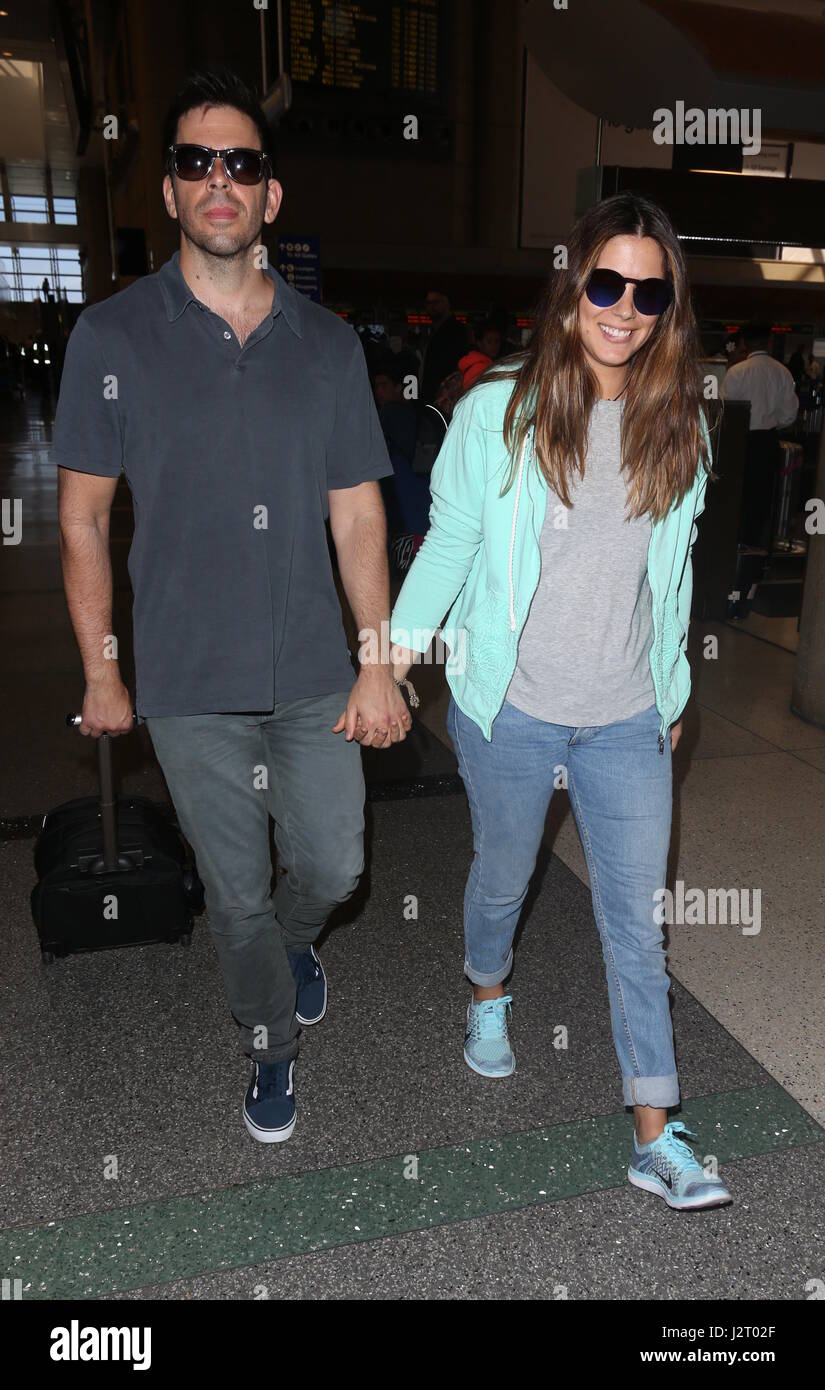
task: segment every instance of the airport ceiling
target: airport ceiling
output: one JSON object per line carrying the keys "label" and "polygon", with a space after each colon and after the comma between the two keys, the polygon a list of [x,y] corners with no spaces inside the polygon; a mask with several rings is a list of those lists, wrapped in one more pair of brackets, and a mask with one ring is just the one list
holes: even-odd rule
{"label": "airport ceiling", "polygon": [[0,0],[0,157],[8,161],[48,162],[52,169],[71,169],[77,164],[76,147],[67,101],[70,84],[65,60],[55,44],[53,34],[53,11],[49,0]]}
{"label": "airport ceiling", "polygon": [[[825,140],[825,0],[568,0],[568,10],[557,10],[552,0],[525,0],[525,34],[528,51],[549,78],[571,99],[595,115],[636,127],[653,127],[652,112],[682,99],[687,107],[760,108],[763,138]],[[8,160],[47,160],[53,167],[68,168],[77,163],[66,91],[69,75],[53,38],[54,8],[50,0],[0,0],[0,121],[3,131],[0,156]],[[41,130],[33,130],[32,101],[39,101],[42,113]],[[83,0],[67,0],[71,9],[82,13]]]}
{"label": "airport ceiling", "polygon": [[551,0],[526,0],[526,45],[541,69],[573,102],[606,119],[641,128],[653,126],[652,113],[682,100],[688,108],[760,109],[762,133],[778,139],[825,140],[825,4],[820,0],[568,0],[568,10],[557,10]]}

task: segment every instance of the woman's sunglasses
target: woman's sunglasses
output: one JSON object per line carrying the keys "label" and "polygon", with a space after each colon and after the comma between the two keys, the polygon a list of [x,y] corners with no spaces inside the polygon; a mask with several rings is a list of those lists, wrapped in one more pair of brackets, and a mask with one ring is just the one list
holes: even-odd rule
{"label": "woman's sunglasses", "polygon": [[659,316],[673,300],[673,287],[671,282],[660,278],[633,279],[608,268],[597,268],[592,272],[585,288],[586,297],[597,307],[606,308],[618,303],[624,294],[627,283],[634,285],[633,298],[635,309],[644,316]]}
{"label": "woman's sunglasses", "polygon": [[169,145],[167,152],[170,167],[179,178],[186,181],[197,181],[205,179],[211,172],[216,158],[220,157],[227,176],[236,183],[249,186],[258,184],[271,167],[268,156],[259,150],[238,147],[220,150],[193,144]]}

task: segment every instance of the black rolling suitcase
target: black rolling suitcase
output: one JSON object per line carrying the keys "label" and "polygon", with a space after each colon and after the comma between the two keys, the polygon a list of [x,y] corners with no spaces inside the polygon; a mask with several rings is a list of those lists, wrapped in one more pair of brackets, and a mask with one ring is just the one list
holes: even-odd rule
{"label": "black rolling suitcase", "polygon": [[[142,797],[114,796],[110,736],[104,733],[97,739],[100,797],[83,797],[66,803],[45,814],[33,854],[38,881],[31,893],[31,906],[44,962],[76,952],[158,942],[190,943],[194,914],[203,910],[204,894],[191,853],[179,833],[152,801]],[[68,715],[67,724],[79,723],[79,716]]]}

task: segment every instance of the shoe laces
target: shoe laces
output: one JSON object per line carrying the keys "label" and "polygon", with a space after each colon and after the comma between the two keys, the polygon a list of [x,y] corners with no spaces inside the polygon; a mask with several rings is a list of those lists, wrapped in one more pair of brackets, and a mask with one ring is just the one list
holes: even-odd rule
{"label": "shoe laces", "polygon": [[478,1038],[500,1038],[507,1039],[507,1014],[511,1012],[512,995],[505,995],[476,1003],[471,1010],[471,1024],[474,1035]]}
{"label": "shoe laces", "polygon": [[696,1158],[690,1146],[676,1135],[682,1134],[692,1138],[697,1138],[696,1134],[677,1121],[666,1125],[664,1130],[658,1141],[667,1156],[673,1158],[683,1169],[696,1169],[703,1172],[702,1166]]}
{"label": "shoe laces", "polygon": [[284,1094],[288,1092],[289,1078],[289,1070],[293,1059],[286,1059],[275,1063],[259,1063],[256,1081],[257,1087],[257,1096],[259,1100],[268,1098],[274,1094]]}

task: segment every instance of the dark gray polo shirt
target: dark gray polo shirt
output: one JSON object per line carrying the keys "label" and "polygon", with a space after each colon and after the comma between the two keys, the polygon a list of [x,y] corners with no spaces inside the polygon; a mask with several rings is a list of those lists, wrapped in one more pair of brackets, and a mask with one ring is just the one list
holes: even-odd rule
{"label": "dark gray polo shirt", "polygon": [[270,267],[275,289],[272,310],[241,347],[230,325],[199,301],[183,278],[177,252],[160,270],[82,312],[69,338],[54,429],[52,459],[59,466],[114,478],[124,471],[134,500],[135,530],[128,563],[134,595],[136,710],[139,717],[233,711],[268,712],[277,702],[351,689],[354,680],[327,545],[328,492],[392,474],[359,337],[346,321],[296,292]]}

